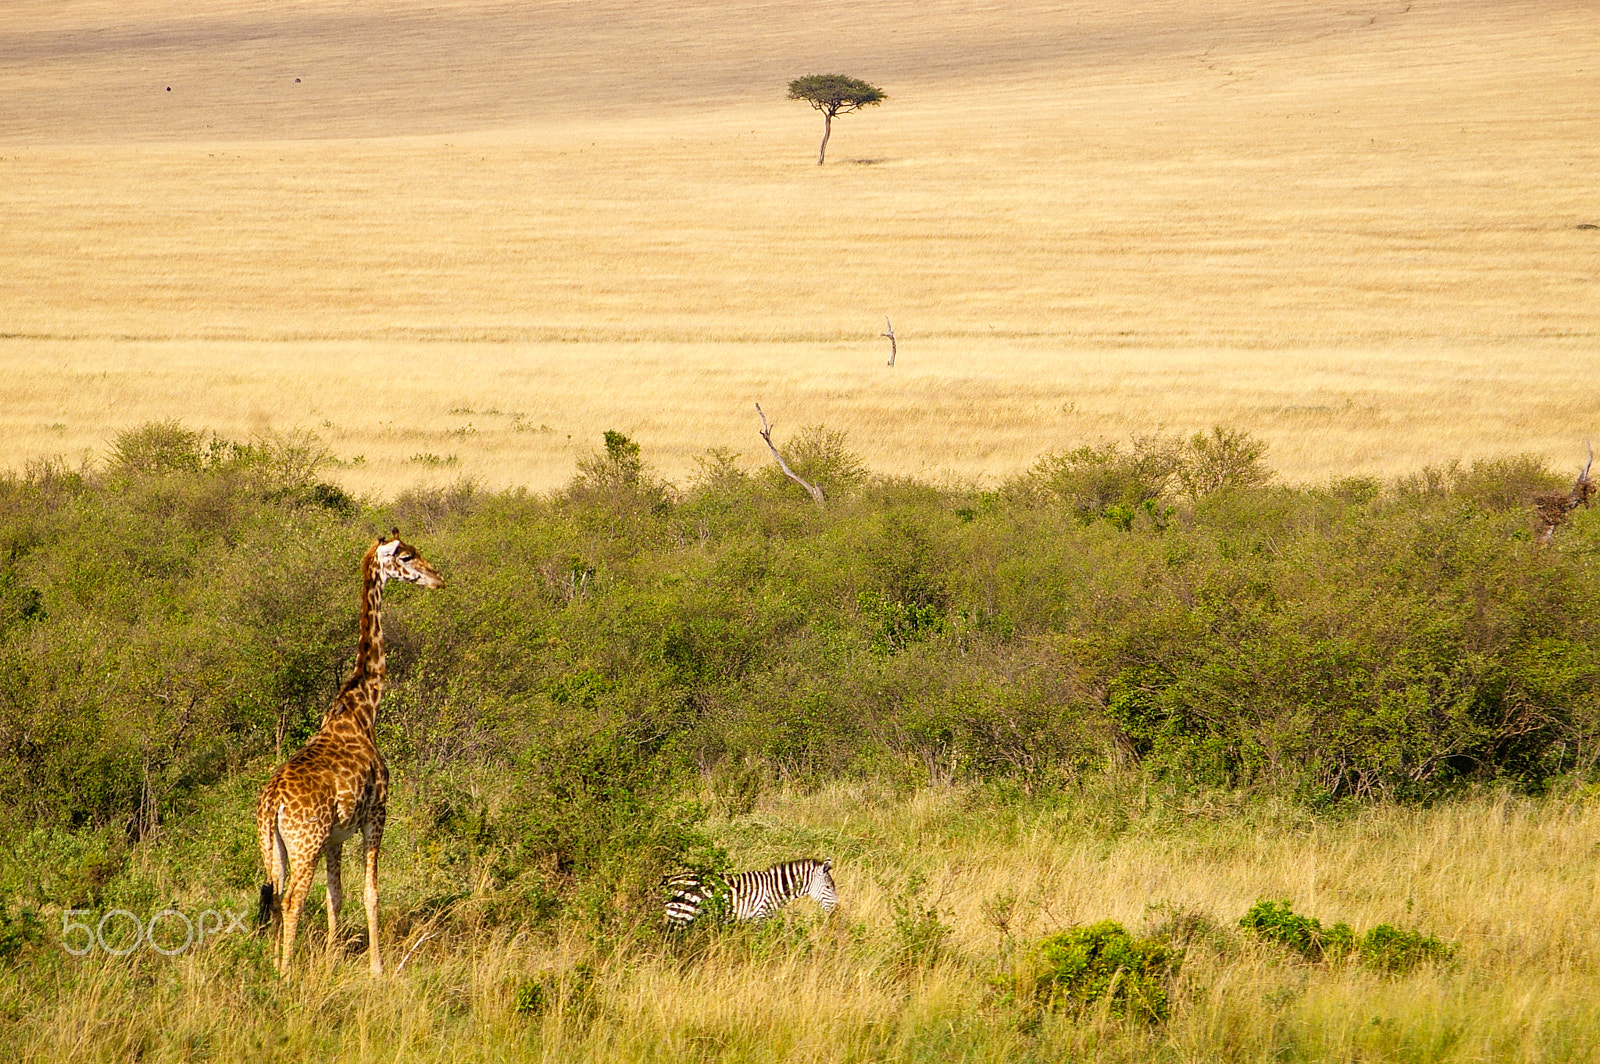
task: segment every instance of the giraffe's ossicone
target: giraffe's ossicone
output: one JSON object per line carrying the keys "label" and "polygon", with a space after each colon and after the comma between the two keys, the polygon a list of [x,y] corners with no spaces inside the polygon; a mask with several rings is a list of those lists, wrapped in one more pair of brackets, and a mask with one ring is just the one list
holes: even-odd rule
{"label": "giraffe's ossicone", "polygon": [[296,933],[318,858],[325,857],[330,947],[335,942],[342,897],[341,859],[343,843],[359,830],[362,837],[366,872],[364,899],[367,916],[370,969],[382,974],[378,929],[378,858],[386,811],[389,772],[376,746],[373,731],[384,682],[385,660],[381,616],[384,585],[394,579],[436,589],[445,586],[437,571],[411,547],[400,540],[396,529],[389,538],[383,536],[363,555],[358,647],[353,673],[343,684],[317,734],[299,751],[274,771],[258,801],[256,819],[259,845],[269,881],[261,887],[260,922],[277,932],[272,955],[278,972],[288,976]]}

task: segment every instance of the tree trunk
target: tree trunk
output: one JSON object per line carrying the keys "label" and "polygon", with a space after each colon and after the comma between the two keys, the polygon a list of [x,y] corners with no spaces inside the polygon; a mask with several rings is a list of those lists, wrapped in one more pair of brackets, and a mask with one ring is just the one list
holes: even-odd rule
{"label": "tree trunk", "polygon": [[825,157],[825,153],[828,141],[831,134],[831,124],[832,114],[824,112],[825,122],[825,131],[819,150],[818,166],[823,165]]}

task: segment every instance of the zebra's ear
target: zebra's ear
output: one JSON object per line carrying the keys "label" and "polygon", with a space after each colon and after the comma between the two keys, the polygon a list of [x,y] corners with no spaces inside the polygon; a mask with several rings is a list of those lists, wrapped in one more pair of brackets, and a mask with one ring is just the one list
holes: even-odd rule
{"label": "zebra's ear", "polygon": [[822,870],[826,872],[831,870],[831,859],[824,859],[822,866]]}

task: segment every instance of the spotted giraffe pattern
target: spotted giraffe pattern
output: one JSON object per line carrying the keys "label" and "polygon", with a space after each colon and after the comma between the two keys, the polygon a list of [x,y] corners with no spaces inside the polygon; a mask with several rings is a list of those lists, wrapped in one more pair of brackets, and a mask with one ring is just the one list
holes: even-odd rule
{"label": "spotted giraffe pattern", "polygon": [[326,858],[329,946],[335,941],[342,896],[341,856],[344,842],[358,830],[362,835],[366,873],[364,900],[367,917],[370,968],[375,975],[383,972],[378,939],[378,857],[385,820],[389,772],[374,742],[373,729],[384,682],[385,656],[381,617],[384,584],[392,578],[437,589],[444,585],[439,573],[411,547],[399,540],[397,529],[390,538],[381,536],[362,558],[363,584],[356,663],[314,738],[273,773],[261,795],[256,814],[258,838],[269,881],[261,890],[261,917],[279,932],[273,953],[278,972],[288,976],[297,928],[319,856]]}

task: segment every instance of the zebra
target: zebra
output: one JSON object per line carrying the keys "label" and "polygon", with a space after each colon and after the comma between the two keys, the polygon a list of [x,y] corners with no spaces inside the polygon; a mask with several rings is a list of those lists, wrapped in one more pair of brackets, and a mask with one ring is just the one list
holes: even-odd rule
{"label": "zebra", "polygon": [[831,861],[806,858],[728,876],[698,871],[686,871],[665,879],[663,884],[669,892],[665,905],[666,921],[671,928],[685,928],[704,911],[716,914],[723,922],[764,920],[786,903],[802,896],[810,896],[831,914],[838,903],[831,871]]}

